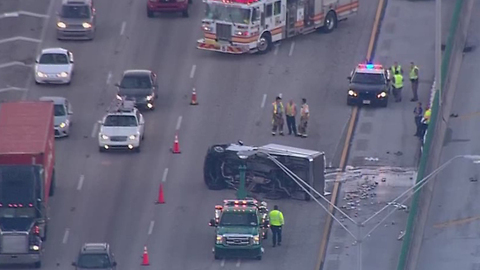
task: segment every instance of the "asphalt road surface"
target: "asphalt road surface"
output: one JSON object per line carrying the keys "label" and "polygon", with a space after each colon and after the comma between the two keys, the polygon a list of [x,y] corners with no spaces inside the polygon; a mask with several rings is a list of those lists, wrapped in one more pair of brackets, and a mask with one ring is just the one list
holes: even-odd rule
{"label": "asphalt road surface", "polygon": [[[1,13],[22,10],[51,16],[47,19],[23,15],[1,19],[0,63],[10,67],[0,68],[0,100],[33,99],[48,95],[65,96],[70,100],[74,111],[72,133],[69,138],[57,140],[57,191],[51,206],[52,217],[43,269],[67,268],[84,242],[111,242],[121,269],[136,269],[140,266],[143,247],[148,246],[151,268],[179,270],[232,269],[313,269],[317,259],[325,213],[313,202],[287,200],[269,201],[270,207],[277,203],[285,214],[284,246],[273,249],[268,244],[263,261],[237,260],[215,261],[211,252],[214,230],[207,225],[213,214],[214,205],[234,196],[233,191],[209,191],[203,183],[202,166],[207,147],[215,143],[232,142],[241,139],[247,144],[259,145],[271,142],[324,151],[328,162],[337,163],[340,141],[351,110],[346,104],[347,76],[356,63],[363,61],[378,1],[362,1],[358,15],[345,22],[332,34],[313,34],[283,42],[269,54],[233,56],[195,50],[195,42],[200,36],[200,23],[203,13],[203,5],[194,0],[190,18],[183,18],[178,14],[163,15],[153,19],[146,18],[145,1],[121,0],[96,2],[98,31],[94,42],[60,42],[55,39],[55,15],[61,1],[55,1],[50,9],[48,0],[29,1],[5,0],[0,5]],[[102,117],[115,94],[114,84],[124,69],[149,68],[159,74],[160,94],[155,112],[146,112],[146,137],[141,154],[98,153],[96,138],[98,127],[95,123]],[[39,48],[64,47],[74,52],[76,69],[71,86],[35,86],[30,66]],[[303,97],[307,98],[311,111],[309,138],[303,139],[288,136],[272,138],[270,134],[270,104],[280,92],[285,102],[292,97],[298,104]],[[166,205],[155,205],[159,183],[164,180]],[[182,153],[176,156],[169,152],[177,129]],[[192,87],[197,89],[199,106],[189,106]],[[17,41],[4,40],[17,37]]]}

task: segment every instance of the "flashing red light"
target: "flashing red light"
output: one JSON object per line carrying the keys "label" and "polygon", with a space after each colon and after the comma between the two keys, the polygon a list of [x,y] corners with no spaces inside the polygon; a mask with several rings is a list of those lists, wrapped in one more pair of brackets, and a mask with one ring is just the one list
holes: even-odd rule
{"label": "flashing red light", "polygon": [[372,69],[378,70],[383,69],[383,66],[382,65],[370,64],[359,64],[358,67],[360,68],[373,70]]}
{"label": "flashing red light", "polygon": [[258,0],[217,0],[224,3],[241,4],[252,4],[260,1]]}
{"label": "flashing red light", "polygon": [[33,207],[33,204],[31,203],[30,202],[28,206],[30,207]]}
{"label": "flashing red light", "polygon": [[40,227],[36,226],[34,228],[34,234],[38,234],[37,235],[40,233],[39,228]]}
{"label": "flashing red light", "polygon": [[12,204],[8,204],[8,207],[13,207],[13,205]]}
{"label": "flashing red light", "polygon": [[17,204],[13,204],[13,205],[15,208],[19,206]]}
{"label": "flashing red light", "polygon": [[215,208],[216,209],[221,210],[224,208],[220,205],[216,205]]}
{"label": "flashing red light", "polygon": [[0,203],[0,207],[3,207],[3,204]]}

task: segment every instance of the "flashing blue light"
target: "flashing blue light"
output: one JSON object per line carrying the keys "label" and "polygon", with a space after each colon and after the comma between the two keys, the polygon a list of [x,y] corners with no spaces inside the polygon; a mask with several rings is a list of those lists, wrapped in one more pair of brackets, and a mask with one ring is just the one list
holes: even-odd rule
{"label": "flashing blue light", "polygon": [[368,69],[374,69],[374,65],[372,64],[367,64],[366,67]]}

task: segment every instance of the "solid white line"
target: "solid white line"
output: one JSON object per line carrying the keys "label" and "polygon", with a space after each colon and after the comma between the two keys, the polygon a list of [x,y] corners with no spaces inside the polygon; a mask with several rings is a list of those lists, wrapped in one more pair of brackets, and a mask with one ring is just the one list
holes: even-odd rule
{"label": "solid white line", "polygon": [[180,129],[182,121],[182,116],[179,116],[178,120],[177,121],[176,130],[178,131]]}
{"label": "solid white line", "polygon": [[151,221],[150,224],[148,231],[148,235],[151,235],[153,231],[154,225],[154,221]]}
{"label": "solid white line", "polygon": [[92,130],[91,137],[94,138],[96,137],[99,124],[98,122],[96,123],[95,123],[93,128]]}
{"label": "solid white line", "polygon": [[25,88],[12,87],[8,87],[6,88],[2,88],[0,89],[0,93],[2,92],[13,91],[11,90],[18,91],[25,91],[29,90]]}
{"label": "solid white line", "polygon": [[78,186],[77,184],[77,189],[79,192],[82,188],[83,184],[85,178],[84,175],[81,175],[79,179]]}
{"label": "solid white line", "polygon": [[65,244],[67,243],[69,235],[69,231],[71,230],[67,229],[66,230],[64,234],[62,243]]}
{"label": "solid white line", "polygon": [[36,43],[41,43],[42,41],[43,40],[31,38],[19,36],[15,37],[13,37],[5,39],[0,40],[0,44],[7,43],[7,42],[20,41],[28,41]]}
{"label": "solid white line", "polygon": [[264,94],[263,97],[261,105],[261,108],[264,108],[266,102],[267,94]]}
{"label": "solid white line", "polygon": [[23,66],[29,66],[22,62],[16,61],[11,62],[2,64],[0,64],[0,69],[9,67],[14,66],[18,66],[16,65]]}
{"label": "solid white line", "polygon": [[289,56],[292,56],[295,45],[295,42],[292,42],[291,47],[289,52]]}
{"label": "solid white line", "polygon": [[241,261],[239,258],[236,264],[236,267],[240,267]]}
{"label": "solid white line", "polygon": [[222,259],[221,263],[221,267],[224,267],[225,263],[225,259]]}
{"label": "solid white line", "polygon": [[125,30],[126,26],[126,22],[124,22],[126,21],[122,22],[120,33],[120,35],[124,35]]}
{"label": "solid white line", "polygon": [[17,17],[19,16],[19,12],[7,12],[9,13],[4,13],[0,15],[0,19],[3,18],[13,17]]}
{"label": "solid white line", "polygon": [[109,72],[107,76],[106,83],[108,86],[110,84],[112,76],[112,72]]}
{"label": "solid white line", "polygon": [[162,182],[166,182],[168,174],[169,169],[167,168],[165,168],[162,178]]}
{"label": "solid white line", "polygon": [[274,55],[277,55],[279,50],[279,45],[277,45],[276,47],[275,45]]}
{"label": "solid white line", "polygon": [[190,78],[193,79],[195,74],[196,69],[196,65],[193,65],[190,73]]}
{"label": "solid white line", "polygon": [[36,13],[25,11],[21,11],[17,12],[21,15],[32,16],[32,17],[45,18],[49,18],[50,16],[48,15]]}

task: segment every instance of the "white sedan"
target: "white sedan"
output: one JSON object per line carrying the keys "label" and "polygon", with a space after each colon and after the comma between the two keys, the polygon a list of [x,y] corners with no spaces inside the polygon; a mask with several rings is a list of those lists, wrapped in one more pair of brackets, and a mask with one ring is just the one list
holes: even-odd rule
{"label": "white sedan", "polygon": [[35,82],[38,84],[70,84],[74,68],[74,61],[72,52],[68,51],[67,49],[61,48],[48,48],[42,50],[41,54],[37,57],[35,65]]}

